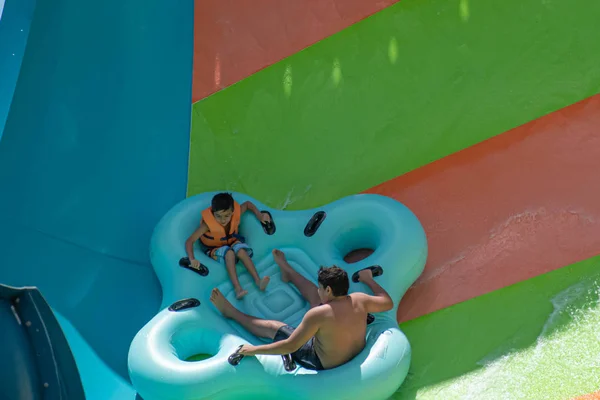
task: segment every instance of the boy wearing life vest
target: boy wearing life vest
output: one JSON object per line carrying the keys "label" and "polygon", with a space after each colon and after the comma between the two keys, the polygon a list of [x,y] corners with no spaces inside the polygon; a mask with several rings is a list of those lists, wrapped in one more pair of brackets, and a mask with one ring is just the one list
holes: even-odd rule
{"label": "boy wearing life vest", "polygon": [[266,214],[261,213],[252,202],[247,201],[240,205],[233,198],[229,193],[219,193],[213,197],[210,207],[203,210],[201,214],[201,220],[199,228],[186,240],[185,247],[192,268],[199,269],[201,263],[194,258],[193,245],[196,240],[200,239],[201,246],[206,255],[225,265],[231,281],[234,287],[237,299],[244,297],[248,292],[241,287],[237,274],[236,265],[238,258],[248,271],[261,291],[265,290],[270,280],[268,276],[260,278],[252,260],[253,250],[244,242],[244,238],[238,234],[241,215],[249,210],[253,212],[258,220],[262,223],[270,222],[270,217]]}

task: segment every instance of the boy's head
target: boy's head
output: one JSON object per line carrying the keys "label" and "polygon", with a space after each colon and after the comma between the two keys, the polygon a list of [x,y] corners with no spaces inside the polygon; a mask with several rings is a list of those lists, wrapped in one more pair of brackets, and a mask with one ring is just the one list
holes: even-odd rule
{"label": "boy's head", "polygon": [[213,197],[211,204],[211,210],[217,222],[223,226],[226,226],[230,222],[233,215],[234,207],[234,200],[231,194],[227,193],[219,193]]}
{"label": "boy's head", "polygon": [[318,284],[319,282],[318,293],[321,300],[324,303],[336,297],[348,295],[349,284],[348,273],[344,270],[334,265],[331,267],[321,267],[318,272]]}

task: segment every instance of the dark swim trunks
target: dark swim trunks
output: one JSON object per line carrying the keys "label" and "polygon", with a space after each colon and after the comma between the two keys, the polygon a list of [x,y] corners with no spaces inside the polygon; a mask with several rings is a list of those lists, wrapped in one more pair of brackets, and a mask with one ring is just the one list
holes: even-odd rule
{"label": "dark swim trunks", "polygon": [[[314,347],[314,342],[315,338],[313,337],[297,351],[291,354],[293,360],[307,369],[314,370],[322,370],[324,369]],[[277,342],[289,338],[296,328],[288,325],[284,325],[277,331],[273,340],[275,342]]]}

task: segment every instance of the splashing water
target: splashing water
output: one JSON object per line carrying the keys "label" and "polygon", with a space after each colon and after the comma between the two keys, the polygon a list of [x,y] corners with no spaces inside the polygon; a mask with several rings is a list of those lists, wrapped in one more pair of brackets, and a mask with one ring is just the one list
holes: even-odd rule
{"label": "splashing water", "polygon": [[582,281],[560,292],[551,299],[553,310],[533,345],[524,349],[498,349],[479,361],[480,369],[451,380],[419,390],[417,399],[478,399],[508,400],[517,399],[568,399],[580,394],[592,392],[600,388],[600,282],[597,277]]}

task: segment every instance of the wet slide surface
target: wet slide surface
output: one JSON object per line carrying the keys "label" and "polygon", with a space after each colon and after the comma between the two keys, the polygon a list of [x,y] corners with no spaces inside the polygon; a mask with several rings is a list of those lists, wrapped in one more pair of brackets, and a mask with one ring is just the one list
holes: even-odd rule
{"label": "wet slide surface", "polygon": [[581,396],[580,396],[573,400],[596,400],[600,399],[600,392],[593,392],[595,393],[591,393]]}
{"label": "wet slide surface", "polygon": [[299,51],[394,3],[399,0],[377,0],[373,1],[351,0],[296,0],[288,1],[270,0],[248,1],[224,0],[197,0],[195,8],[195,33],[193,87],[193,103],[223,88],[234,84],[259,70]]}
{"label": "wet slide surface", "polygon": [[430,248],[426,269],[404,298],[398,316],[400,321],[411,319],[595,255],[600,249],[600,187],[597,183],[600,169],[600,96],[594,96],[387,182],[366,191],[392,197],[408,205],[420,218],[425,228]]}
{"label": "wet slide surface", "polygon": [[475,399],[480,400],[517,399],[563,400],[597,390],[600,385],[600,366],[597,358],[600,353],[600,339],[597,327],[600,323],[600,255],[581,262],[513,285],[402,324],[401,328],[407,334],[413,349],[413,360],[407,380],[393,398],[399,400]]}
{"label": "wet slide surface", "polygon": [[[469,13],[459,13],[460,1],[433,0],[426,2],[404,0],[195,104],[193,110],[188,195],[219,189],[240,190],[275,207],[298,209],[317,206],[347,195],[360,192],[595,94],[600,87],[600,43],[595,39],[600,3],[588,0],[585,13],[565,2],[540,3],[536,0],[498,2],[490,0],[469,3]],[[207,173],[205,165],[220,165]]]}
{"label": "wet slide surface", "polygon": [[[208,190],[226,189],[243,191],[279,208],[296,209],[317,206],[354,192],[376,192],[396,198],[413,208],[426,227],[430,240],[430,260],[423,277],[402,303],[399,318],[414,348],[411,376],[395,397],[399,399],[478,398],[520,398],[565,399],[598,389],[593,355],[598,353],[593,326],[597,324],[597,257],[600,248],[596,221],[599,201],[593,171],[598,169],[598,104],[600,47],[594,38],[600,7],[593,0],[575,6],[569,2],[418,1],[404,0],[201,101],[194,105],[188,195]],[[207,173],[204,165],[220,165],[217,172]],[[553,365],[558,353],[562,364]]]}

